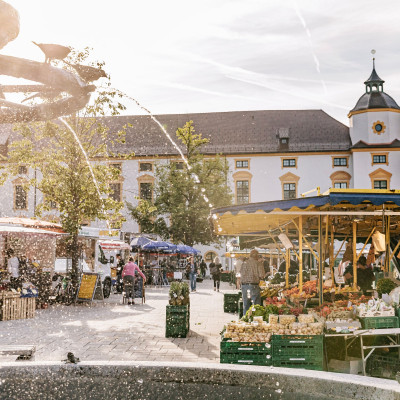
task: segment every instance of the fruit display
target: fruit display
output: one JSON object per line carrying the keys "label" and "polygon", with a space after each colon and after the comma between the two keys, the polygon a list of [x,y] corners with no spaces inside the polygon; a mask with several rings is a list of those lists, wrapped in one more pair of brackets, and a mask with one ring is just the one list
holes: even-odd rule
{"label": "fruit display", "polygon": [[[249,323],[243,321],[227,323],[223,336],[224,339],[238,342],[269,342],[272,338],[273,335],[321,335],[323,331],[324,326],[323,322],[314,322],[314,319],[311,315],[307,317],[308,323],[296,322],[296,317],[291,315],[280,316],[273,314],[269,314],[269,323],[265,322],[262,316],[253,316],[253,322]],[[279,321],[280,317],[287,317],[281,320],[285,323]]]}
{"label": "fruit display", "polygon": [[169,294],[169,304],[172,305],[176,306],[187,305],[189,304],[189,287],[187,283],[183,282],[172,282],[170,287]]}
{"label": "fruit display", "polygon": [[261,297],[264,298],[271,298],[276,297],[281,289],[280,285],[279,287],[268,287],[264,288],[261,292]]}
{"label": "fruit display", "polygon": [[314,317],[310,314],[300,314],[298,317],[299,324],[300,323],[313,323],[314,321]]}
{"label": "fruit display", "polygon": [[279,310],[277,306],[271,304],[264,307],[260,305],[254,305],[249,308],[242,320],[246,322],[251,322],[255,319],[253,318],[261,316],[265,322],[269,320],[269,315],[272,314],[278,314]]}
{"label": "fruit display", "polygon": [[383,300],[379,299],[377,300],[371,299],[366,303],[362,303],[357,306],[357,315],[360,317],[365,317],[386,316],[394,316],[394,308],[390,305],[386,304]]}

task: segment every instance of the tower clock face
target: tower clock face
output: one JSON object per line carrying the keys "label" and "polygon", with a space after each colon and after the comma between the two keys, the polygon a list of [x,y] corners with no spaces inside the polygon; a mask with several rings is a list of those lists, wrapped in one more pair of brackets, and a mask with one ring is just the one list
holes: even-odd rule
{"label": "tower clock face", "polygon": [[380,121],[377,121],[373,123],[372,128],[374,133],[379,135],[385,132],[386,127],[384,123]]}

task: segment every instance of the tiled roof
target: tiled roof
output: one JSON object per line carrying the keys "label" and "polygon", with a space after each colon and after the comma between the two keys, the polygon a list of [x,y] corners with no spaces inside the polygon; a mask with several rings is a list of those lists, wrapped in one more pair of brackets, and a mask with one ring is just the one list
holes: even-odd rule
{"label": "tiled roof", "polygon": [[[351,142],[348,127],[331,117],[322,110],[266,110],[264,111],[246,111],[159,115],[155,116],[166,129],[173,140],[179,144],[176,134],[177,127],[183,127],[186,122],[192,120],[197,134],[202,133],[203,137],[210,139],[209,143],[202,148],[203,154],[235,154],[292,152],[347,151],[351,146]],[[134,152],[136,156],[179,155],[177,151],[157,124],[147,114],[137,116],[117,116],[100,118],[110,129],[112,133],[120,130],[124,125],[131,124],[127,129],[126,143],[115,143],[111,150],[117,153],[127,153]],[[0,125],[0,143],[6,140],[11,132],[11,126]],[[280,149],[280,141],[282,137],[290,139],[287,150]],[[11,137],[17,137],[15,133]]]}
{"label": "tiled roof", "polygon": [[395,100],[390,96],[384,92],[380,92],[376,91],[377,92],[364,93],[357,102],[356,105],[349,113],[363,110],[385,108],[400,109]]}
{"label": "tiled roof", "polygon": [[352,146],[352,149],[364,149],[368,148],[372,149],[379,148],[400,148],[400,140],[396,139],[391,142],[392,143],[374,144],[370,144],[365,142],[361,140],[356,143],[356,144]]}
{"label": "tiled roof", "polygon": [[[210,143],[201,148],[204,154],[273,153],[280,152],[279,133],[285,132],[284,136],[289,138],[288,152],[346,151],[350,148],[351,142],[348,127],[331,117],[322,110],[282,110],[270,111],[263,111],[226,112],[160,115],[155,116],[166,129],[172,138],[177,141],[175,133],[178,127],[183,127],[187,121],[193,120],[196,133],[202,133],[203,137],[210,139]],[[178,153],[157,124],[148,116],[119,116],[104,118],[104,123],[110,127],[111,131],[116,131],[129,122],[133,126],[127,128],[126,143],[117,145],[113,150],[120,153],[134,151],[137,156],[166,155],[177,155]]]}

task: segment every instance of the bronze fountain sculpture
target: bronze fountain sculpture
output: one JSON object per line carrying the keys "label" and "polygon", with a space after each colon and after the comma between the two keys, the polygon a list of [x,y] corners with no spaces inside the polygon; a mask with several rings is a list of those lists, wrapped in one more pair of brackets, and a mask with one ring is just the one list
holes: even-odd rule
{"label": "bronze fountain sculpture", "polygon": [[[36,121],[51,120],[61,116],[69,115],[82,109],[88,103],[91,93],[97,88],[88,82],[90,82],[106,76],[104,71],[93,67],[76,64],[69,64],[78,74],[50,65],[52,59],[64,59],[70,51],[69,47],[53,44],[40,44],[33,42],[45,53],[45,63],[0,54],[0,75],[5,75],[17,78],[21,78],[39,83],[30,85],[0,85],[0,123],[12,123]],[[0,50],[19,35],[19,14],[12,6],[4,1],[0,0]],[[39,95],[68,93],[69,97],[54,101],[30,106],[6,100],[5,93],[37,93],[31,97]]]}

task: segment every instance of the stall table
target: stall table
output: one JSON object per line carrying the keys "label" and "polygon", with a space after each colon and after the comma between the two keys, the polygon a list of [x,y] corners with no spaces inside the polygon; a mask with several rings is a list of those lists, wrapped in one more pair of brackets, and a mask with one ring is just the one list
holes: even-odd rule
{"label": "stall table", "polygon": [[[347,357],[347,349],[354,341],[358,339],[360,340],[361,356],[363,371],[363,375],[366,375],[366,363],[369,357],[376,349],[381,348],[396,348],[400,349],[400,343],[399,337],[400,333],[400,328],[392,328],[388,329],[377,329],[361,330],[357,330],[351,333],[325,334],[325,338],[332,337],[343,337],[345,341],[346,359]],[[373,336],[380,336],[387,337],[391,343],[386,345],[372,345],[364,346],[364,337],[370,337]],[[327,354],[326,347],[325,343],[325,355]],[[365,350],[371,350],[366,354]],[[399,351],[399,359],[400,357],[400,350]]]}

